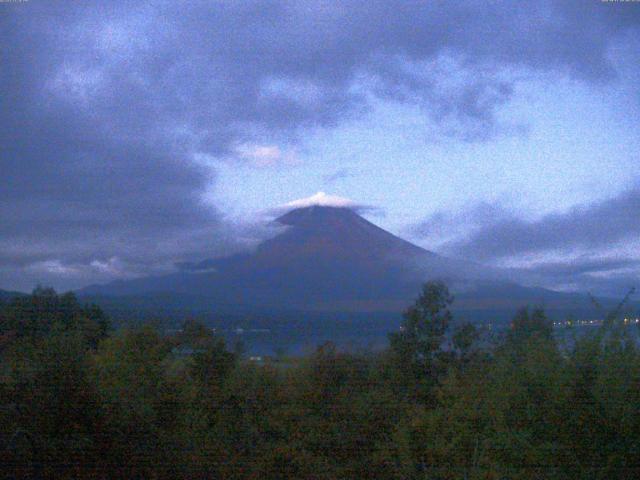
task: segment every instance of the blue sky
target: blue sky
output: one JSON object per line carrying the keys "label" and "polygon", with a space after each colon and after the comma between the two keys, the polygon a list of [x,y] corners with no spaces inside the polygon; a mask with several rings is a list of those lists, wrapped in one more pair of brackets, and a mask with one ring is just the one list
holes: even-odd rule
{"label": "blue sky", "polygon": [[524,269],[546,287],[570,289],[593,288],[615,294],[640,278],[638,210],[640,149],[640,4],[559,0],[512,2],[266,2],[84,2],[72,5],[46,1],[0,4],[0,142],[4,177],[0,195],[0,288],[28,290],[40,281],[64,290],[102,281],[172,271],[176,263],[229,254],[261,239],[264,216],[274,208],[321,191],[376,208],[366,214],[374,222],[433,251],[492,264]]}
{"label": "blue sky", "polygon": [[[372,111],[339,127],[312,132],[295,146],[273,142],[259,145],[274,147],[282,157],[262,166],[248,158],[244,164],[230,163],[216,164],[221,180],[212,187],[209,195],[213,203],[224,202],[239,215],[246,215],[321,191],[325,191],[383,208],[387,215],[376,218],[380,224],[399,233],[408,226],[440,210],[459,210],[478,202],[495,202],[530,218],[605,198],[632,187],[637,177],[635,169],[640,141],[637,129],[637,109],[620,90],[631,85],[604,85],[586,86],[566,78],[522,80],[513,100],[498,111],[501,117],[515,128],[485,142],[463,142],[442,134],[418,108],[389,102],[378,102]],[[296,160],[287,159],[285,151]]]}

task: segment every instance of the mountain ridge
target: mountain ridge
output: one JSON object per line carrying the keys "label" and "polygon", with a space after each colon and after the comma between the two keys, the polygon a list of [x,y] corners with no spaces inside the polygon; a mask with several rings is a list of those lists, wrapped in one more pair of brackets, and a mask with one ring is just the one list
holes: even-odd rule
{"label": "mountain ridge", "polygon": [[181,271],[167,275],[112,282],[79,290],[80,295],[182,295],[208,299],[213,309],[218,305],[316,311],[398,311],[411,302],[424,282],[431,279],[439,279],[448,283],[454,292],[459,291],[461,301],[472,308],[509,303],[510,296],[533,303],[550,299],[562,303],[573,296],[545,289],[524,287],[503,276],[494,269],[470,262],[441,256],[413,244],[377,226],[349,208],[314,205],[291,210],[276,218],[273,223],[283,228],[278,234],[260,243],[254,251],[190,264]]}

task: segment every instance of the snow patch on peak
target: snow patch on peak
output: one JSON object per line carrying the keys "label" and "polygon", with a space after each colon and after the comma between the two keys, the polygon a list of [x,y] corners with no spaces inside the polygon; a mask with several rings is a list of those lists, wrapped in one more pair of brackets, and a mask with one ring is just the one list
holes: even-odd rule
{"label": "snow patch on peak", "polygon": [[309,197],[292,201],[282,205],[282,209],[291,209],[304,208],[314,206],[321,206],[357,209],[365,207],[347,198],[332,195],[328,195],[324,192],[321,191]]}
{"label": "snow patch on peak", "polygon": [[312,209],[315,207],[328,208],[347,209],[360,215],[367,214],[378,216],[384,216],[384,211],[380,208],[365,204],[356,202],[348,198],[327,194],[321,191],[309,197],[295,200],[271,209],[265,211],[267,216],[278,216],[298,210]]}

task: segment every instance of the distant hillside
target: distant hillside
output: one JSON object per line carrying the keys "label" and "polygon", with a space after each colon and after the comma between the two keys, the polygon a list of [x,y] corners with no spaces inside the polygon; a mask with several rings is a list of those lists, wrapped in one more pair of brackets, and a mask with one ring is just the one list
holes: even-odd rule
{"label": "distant hillside", "polygon": [[27,294],[24,293],[15,291],[11,291],[1,290],[0,288],[0,301],[4,301],[9,300],[17,296],[22,296]]}

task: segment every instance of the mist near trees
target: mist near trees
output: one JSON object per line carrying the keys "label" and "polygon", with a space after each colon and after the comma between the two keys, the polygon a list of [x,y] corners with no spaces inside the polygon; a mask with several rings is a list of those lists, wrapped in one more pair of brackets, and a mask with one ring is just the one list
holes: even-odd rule
{"label": "mist near trees", "polygon": [[81,305],[73,294],[59,295],[48,289],[36,289],[32,295],[13,298],[0,304],[0,470],[5,478],[63,478],[388,479],[530,479],[636,478],[640,473],[640,355],[631,328],[613,313],[602,326],[568,345],[560,345],[543,310],[522,308],[504,333],[488,339],[473,325],[456,323],[449,307],[455,302],[444,283],[426,283],[413,305],[406,310],[402,330],[390,334],[389,348],[377,353],[343,352],[328,342],[304,358],[287,358],[284,354],[263,363],[251,362],[240,350],[232,351],[204,325],[188,320],[180,331],[169,335],[147,325],[113,330],[103,312],[97,307]]}

